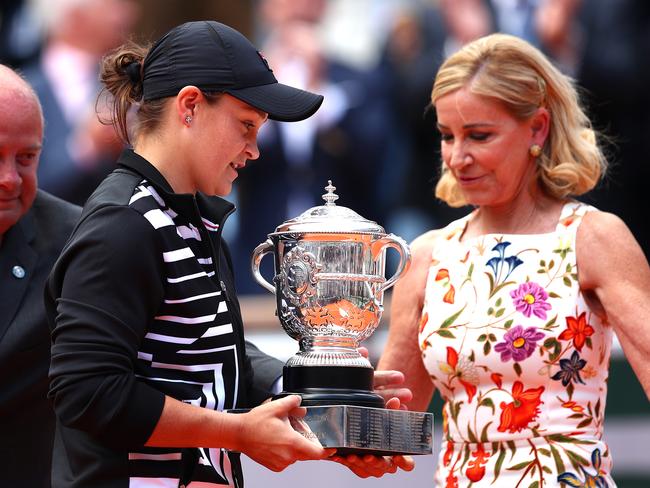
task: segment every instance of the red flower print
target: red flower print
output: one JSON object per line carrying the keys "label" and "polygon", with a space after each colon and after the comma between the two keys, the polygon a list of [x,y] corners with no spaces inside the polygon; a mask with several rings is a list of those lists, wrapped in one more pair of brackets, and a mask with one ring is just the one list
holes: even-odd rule
{"label": "red flower print", "polygon": [[452,441],[447,443],[447,448],[443,457],[443,464],[445,467],[449,465],[450,464],[453,453],[453,445]]}
{"label": "red flower print", "polygon": [[443,298],[443,302],[447,303],[452,304],[454,303],[455,295],[455,290],[453,285],[448,285],[450,286],[450,288],[444,296]]}
{"label": "red flower print", "polygon": [[492,373],[490,377],[497,387],[500,389],[502,388],[502,379],[503,375],[499,373]]}
{"label": "red flower print", "polygon": [[573,345],[579,352],[584,345],[587,337],[589,337],[594,334],[594,329],[587,323],[586,316],[586,312],[582,312],[578,317],[566,317],[567,328],[558,336],[560,340],[569,340],[573,339]]}
{"label": "red flower print", "polygon": [[498,431],[503,433],[507,431],[511,433],[519,432],[535,419],[539,413],[539,406],[542,402],[540,399],[541,395],[545,388],[544,386],[534,389],[523,390],[523,384],[519,381],[514,382],[512,392],[513,402],[507,404],[503,401],[500,406],[502,409]]}
{"label": "red flower print", "polygon": [[446,479],[446,483],[445,488],[458,488],[458,481],[457,477],[453,474],[453,471],[450,471],[448,476]]}
{"label": "red flower print", "polygon": [[570,409],[575,412],[580,413],[584,412],[584,408],[573,401],[568,401],[563,403],[562,402],[562,407]]}
{"label": "red flower print", "polygon": [[446,293],[443,298],[443,302],[447,303],[452,304],[454,303],[455,295],[455,291],[454,286],[449,283],[450,278],[448,270],[443,268],[438,271],[435,277],[436,282],[444,280],[448,280],[444,284],[443,282],[443,286],[449,286],[449,290]]}
{"label": "red flower print", "polygon": [[419,332],[421,333],[424,329],[428,321],[428,313],[426,312],[425,311],[421,318],[419,326]]}
{"label": "red flower print", "polygon": [[477,391],[477,387],[474,385],[470,383],[463,380],[459,380],[465,389],[468,396],[468,403],[472,403],[473,397]]}
{"label": "red flower print", "polygon": [[458,354],[453,348],[449,347],[447,347],[447,364],[453,368],[454,369],[455,369],[458,363]]}
{"label": "red flower print", "polygon": [[484,477],[485,473],[485,464],[486,464],[491,453],[486,453],[483,447],[482,443],[478,445],[477,450],[472,452],[471,454],[474,459],[470,460],[468,464],[468,468],[465,473],[468,479],[473,482],[478,482]]}
{"label": "red flower print", "polygon": [[465,357],[462,357],[459,361],[459,354],[452,348],[447,346],[447,364],[443,366],[442,371],[452,375],[452,380],[455,376],[465,389],[468,396],[468,402],[471,403],[477,391],[478,377],[478,372],[476,367],[472,361]]}
{"label": "red flower print", "polygon": [[438,271],[435,278],[435,281],[440,281],[444,279],[448,279],[449,278],[449,274],[448,270],[443,268]]}

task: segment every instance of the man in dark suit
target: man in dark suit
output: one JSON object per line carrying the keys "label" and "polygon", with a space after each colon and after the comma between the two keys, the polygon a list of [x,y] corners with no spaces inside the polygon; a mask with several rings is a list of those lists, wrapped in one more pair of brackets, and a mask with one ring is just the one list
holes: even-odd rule
{"label": "man in dark suit", "polygon": [[43,132],[43,119],[40,104],[31,87],[12,70],[0,64],[0,190],[0,439],[0,486],[39,488],[50,486],[50,473],[54,427],[53,413],[47,399],[50,338],[43,302],[44,283],[80,213],[80,208],[37,189],[37,171]]}

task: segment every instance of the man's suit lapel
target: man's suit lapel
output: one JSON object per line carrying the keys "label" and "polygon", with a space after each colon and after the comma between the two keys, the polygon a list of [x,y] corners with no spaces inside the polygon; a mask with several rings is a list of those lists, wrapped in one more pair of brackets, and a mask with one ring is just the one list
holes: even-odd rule
{"label": "man's suit lapel", "polygon": [[[35,227],[33,215],[29,212],[3,236],[0,252],[0,341],[1,341],[13,320],[28,288],[31,280],[35,273],[38,256],[32,245],[35,235]],[[17,266],[21,267],[25,273],[22,278],[17,277],[14,268]]]}

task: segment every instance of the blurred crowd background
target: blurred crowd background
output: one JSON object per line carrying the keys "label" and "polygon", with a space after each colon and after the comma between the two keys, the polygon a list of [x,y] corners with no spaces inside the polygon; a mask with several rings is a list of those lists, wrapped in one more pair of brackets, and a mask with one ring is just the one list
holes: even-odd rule
{"label": "blurred crowd background", "polygon": [[[650,2],[643,0],[40,0],[3,0],[0,4],[0,61],[19,69],[35,88],[45,109],[45,141],[38,174],[41,188],[80,205],[109,170],[122,147],[110,127],[97,122],[107,104],[98,98],[98,63],[102,56],[129,38],[140,41],[153,40],[173,26],[188,20],[212,19],[227,23],[244,33],[261,49],[280,81],[326,95],[323,106],[315,116],[297,124],[268,123],[259,134],[260,158],[241,170],[232,199],[239,209],[226,226],[226,236],[233,251],[244,312],[261,307],[261,319],[251,318],[250,331],[270,353],[279,354],[276,338],[283,336],[263,289],[253,281],[250,271],[250,253],[278,224],[320,203],[328,179],[334,182],[340,203],[409,241],[427,229],[443,226],[469,209],[451,209],[432,197],[440,166],[434,112],[427,107],[435,72],[447,55],[465,42],[497,30],[525,38],[548,54],[579,86],[596,129],[602,130],[612,169],[603,184],[583,200],[623,218],[650,257],[650,227],[646,214],[650,164],[647,142],[650,138]],[[650,487],[650,407],[619,348],[612,361],[606,434],[612,444],[616,478],[620,487]],[[373,359],[381,353],[383,328],[368,341]],[[298,467],[273,479],[279,484],[303,479]],[[419,470],[421,486],[429,486],[435,459]],[[262,272],[271,276],[272,262],[267,259]]]}

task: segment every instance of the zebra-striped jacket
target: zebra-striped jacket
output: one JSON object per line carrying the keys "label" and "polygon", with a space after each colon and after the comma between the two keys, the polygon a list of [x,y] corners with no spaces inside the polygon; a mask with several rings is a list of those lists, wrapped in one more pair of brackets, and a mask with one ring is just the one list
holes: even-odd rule
{"label": "zebra-striped jacket", "polygon": [[[161,415],[165,395],[205,408],[217,410],[253,406],[269,394],[255,382],[243,335],[243,329],[227,250],[221,236],[222,225],[235,207],[221,198],[175,193],[156,168],[132,151],[124,151],[117,167],[87,201],[81,218],[53,270],[46,289],[46,305],[53,338],[49,393],[57,415],[57,434],[53,472],[53,487],[99,486],[104,487],[147,487],[155,480],[157,486],[178,486],[193,480],[204,486],[234,485],[241,476],[238,458],[218,449],[168,449],[143,447]],[[271,363],[274,377],[282,374],[278,363]]]}

